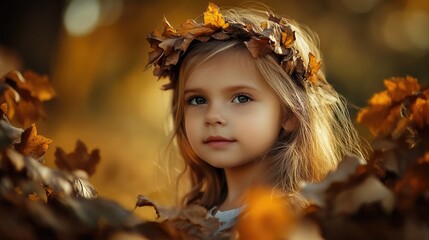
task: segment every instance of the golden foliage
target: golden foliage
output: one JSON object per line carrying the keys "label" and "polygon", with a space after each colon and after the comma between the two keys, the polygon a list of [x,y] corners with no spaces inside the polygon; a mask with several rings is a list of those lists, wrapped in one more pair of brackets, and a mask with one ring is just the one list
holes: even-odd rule
{"label": "golden foliage", "polygon": [[396,77],[384,80],[384,84],[386,88],[384,91],[374,94],[369,101],[369,106],[364,108],[358,113],[357,122],[366,125],[371,132],[375,137],[389,135],[393,137],[399,137],[404,133],[407,128],[411,127],[415,124],[420,128],[422,128],[429,123],[429,115],[428,90],[421,92],[421,88],[416,79],[410,76],[404,77]]}
{"label": "golden foliage", "polygon": [[214,27],[218,27],[224,29],[225,29],[230,25],[227,23],[225,23],[225,20],[221,13],[219,11],[219,7],[212,3],[209,3],[209,4],[206,11],[202,14],[204,14],[204,24],[205,26],[210,25]]}

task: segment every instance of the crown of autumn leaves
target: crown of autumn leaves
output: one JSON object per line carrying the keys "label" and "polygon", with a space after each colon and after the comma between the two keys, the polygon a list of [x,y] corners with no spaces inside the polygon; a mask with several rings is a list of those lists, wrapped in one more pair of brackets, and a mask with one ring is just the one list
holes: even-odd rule
{"label": "crown of autumn leaves", "polygon": [[149,54],[149,59],[146,68],[154,66],[153,74],[159,78],[164,77],[170,77],[170,82],[162,87],[165,90],[173,88],[177,80],[178,69],[176,67],[181,61],[191,44],[196,41],[205,42],[212,40],[226,41],[235,39],[242,40],[253,57],[256,58],[269,54],[276,54],[279,60],[279,64],[290,77],[299,85],[303,87],[305,82],[314,84],[318,83],[317,73],[322,65],[311,52],[309,55],[309,61],[306,68],[302,59],[298,52],[293,45],[295,41],[295,33],[287,23],[286,19],[269,14],[267,21],[261,22],[261,31],[254,29],[250,24],[231,21],[223,17],[219,11],[219,7],[210,2],[204,14],[204,23],[199,23],[190,19],[180,25],[180,28],[174,29],[166,19],[163,20],[164,28],[162,33],[154,31],[150,34],[147,39],[151,46],[152,50]]}

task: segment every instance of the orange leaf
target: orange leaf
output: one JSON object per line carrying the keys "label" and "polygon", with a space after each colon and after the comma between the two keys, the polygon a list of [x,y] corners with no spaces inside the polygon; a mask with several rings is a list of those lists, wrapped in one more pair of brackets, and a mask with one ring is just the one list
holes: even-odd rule
{"label": "orange leaf", "polygon": [[219,7],[216,5],[212,3],[209,3],[209,4],[206,11],[202,14],[204,14],[204,25],[206,26],[210,25],[216,28],[220,28],[224,29],[228,27],[230,25],[227,23],[225,23],[225,20],[221,13],[219,11]]}
{"label": "orange leaf", "polygon": [[[32,97],[36,98],[41,101],[46,101],[51,99],[56,95],[55,91],[49,81],[48,77],[40,75],[32,71],[26,71],[22,74],[17,71],[12,71],[5,76],[7,80],[11,80],[17,85],[12,87],[21,95],[23,95],[23,90],[28,91]],[[21,96],[24,97],[26,96]]]}
{"label": "orange leaf", "polygon": [[50,143],[52,143],[52,140],[45,137],[37,134],[37,130],[35,124],[33,124],[21,134],[21,139],[20,143],[15,144],[15,149],[19,152],[26,156],[30,156],[34,158],[34,159],[38,159],[42,157],[46,152],[48,148]]}
{"label": "orange leaf", "polygon": [[57,147],[55,154],[55,163],[58,168],[70,171],[79,170],[77,169],[84,170],[90,176],[95,172],[96,166],[100,160],[99,150],[96,149],[89,153],[85,144],[79,140],[77,140],[76,145],[74,152],[66,154],[63,149]]}
{"label": "orange leaf", "polygon": [[429,163],[429,151],[425,153],[425,155],[418,160],[418,163]]}
{"label": "orange leaf", "polygon": [[290,27],[287,27],[285,32],[281,32],[281,44],[288,48],[292,47],[293,43],[294,43],[296,38],[295,39],[295,34]]}
{"label": "orange leaf", "polygon": [[400,107],[398,106],[392,109],[385,107],[370,106],[363,109],[358,113],[357,120],[358,123],[361,123],[368,127],[370,131],[374,136],[385,135],[391,133],[395,128],[398,121],[400,117]]}
{"label": "orange leaf", "polygon": [[317,74],[321,67],[321,61],[317,61],[317,58],[311,53],[309,53],[309,61],[306,73],[305,78],[314,84],[316,84],[318,80],[317,75]]}
{"label": "orange leaf", "polygon": [[375,105],[380,106],[388,106],[392,104],[392,100],[390,96],[387,91],[382,91],[382,92],[374,94],[370,100],[369,99],[369,104],[373,106]]}
{"label": "orange leaf", "polygon": [[386,86],[387,90],[388,93],[392,100],[396,102],[400,101],[405,98],[405,97],[410,96],[414,93],[420,90],[420,86],[417,81],[418,80],[410,76],[406,76],[405,78],[403,77],[396,77],[384,80],[384,85]]}
{"label": "orange leaf", "polygon": [[296,219],[287,200],[278,196],[273,190],[266,188],[256,188],[249,192],[246,199],[246,207],[239,217],[236,227],[240,239],[253,239],[257,240],[262,239],[287,239],[287,236],[290,232]]}
{"label": "orange leaf", "polygon": [[416,122],[419,127],[422,128],[426,125],[427,127],[429,124],[429,100],[425,99],[417,98],[411,108],[411,113],[410,117],[412,121]]}

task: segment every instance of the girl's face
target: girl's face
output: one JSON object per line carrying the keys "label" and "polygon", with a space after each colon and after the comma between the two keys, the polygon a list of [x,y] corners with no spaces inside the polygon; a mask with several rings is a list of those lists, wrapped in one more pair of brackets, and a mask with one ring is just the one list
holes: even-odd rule
{"label": "girl's face", "polygon": [[185,105],[184,109],[185,129],[187,137],[192,148],[199,157],[214,167],[223,168],[229,168],[238,167],[254,161],[258,159],[273,146],[280,132],[282,115],[280,102],[277,97],[249,62],[250,55],[228,54],[215,58],[200,65],[192,71],[184,86],[184,97]]}

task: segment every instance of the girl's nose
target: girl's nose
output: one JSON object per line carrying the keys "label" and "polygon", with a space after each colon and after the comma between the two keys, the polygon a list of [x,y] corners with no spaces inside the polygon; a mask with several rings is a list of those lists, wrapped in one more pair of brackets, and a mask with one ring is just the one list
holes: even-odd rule
{"label": "girl's nose", "polygon": [[209,106],[208,110],[206,113],[206,117],[205,122],[206,126],[225,125],[226,123],[225,117],[223,115],[220,106],[216,106],[212,105],[213,106]]}

